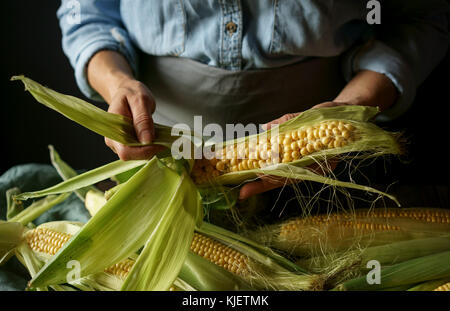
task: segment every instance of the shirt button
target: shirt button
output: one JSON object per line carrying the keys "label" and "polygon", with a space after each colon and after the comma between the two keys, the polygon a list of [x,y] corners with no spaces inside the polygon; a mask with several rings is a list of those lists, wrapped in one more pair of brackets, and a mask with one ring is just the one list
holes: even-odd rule
{"label": "shirt button", "polygon": [[226,24],[226,29],[228,32],[230,36],[234,34],[235,33],[237,29],[237,25],[233,22],[231,21]]}

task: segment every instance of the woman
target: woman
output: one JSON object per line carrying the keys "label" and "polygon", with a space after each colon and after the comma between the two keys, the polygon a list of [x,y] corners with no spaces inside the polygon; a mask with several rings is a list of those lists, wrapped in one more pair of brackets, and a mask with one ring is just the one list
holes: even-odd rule
{"label": "woman", "polygon": [[[109,105],[108,112],[131,116],[140,142],[149,143],[154,137],[153,122],[171,125],[178,123],[193,124],[193,116],[202,116],[203,124],[254,123],[280,123],[311,107],[342,105],[361,105],[378,106],[383,112],[379,119],[392,119],[402,114],[412,102],[417,87],[445,55],[449,44],[449,35],[446,15],[449,11],[446,1],[430,1],[412,0],[380,2],[376,1],[326,0],[292,1],[270,0],[79,0],[63,0],[58,13],[63,36],[63,47],[74,68],[78,85],[85,95],[93,99],[106,101]],[[107,145],[123,160],[149,158],[162,148],[158,146],[130,147],[105,139]],[[246,185],[241,190],[241,199],[280,186],[263,179]],[[373,19],[382,23],[373,24]]]}

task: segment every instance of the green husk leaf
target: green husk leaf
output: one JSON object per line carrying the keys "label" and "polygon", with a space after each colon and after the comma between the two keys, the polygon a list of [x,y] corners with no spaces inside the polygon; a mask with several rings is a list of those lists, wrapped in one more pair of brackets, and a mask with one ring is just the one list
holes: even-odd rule
{"label": "green husk leaf", "polygon": [[322,273],[330,276],[327,282],[330,286],[335,286],[343,281],[364,275],[368,272],[367,263],[372,260],[377,260],[382,267],[389,266],[409,260],[450,250],[450,237],[434,237],[425,239],[416,239],[397,242],[379,246],[376,246],[336,253],[332,253],[307,259],[302,259],[297,262],[298,265],[306,268],[313,273]]}
{"label": "green husk leaf", "polygon": [[166,182],[177,185],[173,192],[165,192],[164,196],[169,196],[170,200],[167,205],[163,208],[164,212],[159,218],[160,219],[151,235],[147,241],[145,246],[123,284],[122,290],[166,290],[172,285],[178,274],[182,266],[188,252],[193,237],[195,225],[201,217],[201,201],[197,189],[189,177],[185,174],[180,176],[168,168],[164,168],[173,176]]}
{"label": "green husk leaf", "polygon": [[186,281],[197,290],[202,291],[229,291],[250,290],[254,289],[242,279],[219,266],[198,255],[188,251],[188,254],[178,277]]}
{"label": "green husk leaf", "polygon": [[13,76],[10,80],[19,80],[23,82],[27,91],[33,95],[37,101],[54,110],[62,114],[68,118],[101,135],[112,139],[123,144],[130,145],[141,145],[136,137],[134,129],[130,120],[123,116],[106,112],[99,108],[87,102],[75,97],[59,93],[48,88],[22,75],[20,76]]}
{"label": "green husk leaf", "polygon": [[148,162],[144,160],[132,161],[124,161],[118,160],[113,162],[92,170],[76,176],[51,187],[39,191],[22,193],[14,198],[18,200],[23,200],[55,194],[70,192],[89,186],[106,179],[119,173],[124,172],[144,165]]}
{"label": "green husk leaf", "polygon": [[[180,176],[164,166],[157,158],[153,158],[120,189],[76,235],[72,237],[31,281],[32,286],[41,286],[64,283],[66,272],[65,264],[70,260],[78,260],[81,266],[81,277],[103,271],[106,268],[128,257],[144,245],[150,236],[159,230],[160,221],[173,198],[173,194],[178,190]],[[164,262],[158,262],[157,265],[164,265]],[[161,192],[168,195],[161,196]]]}
{"label": "green husk leaf", "polygon": [[366,279],[366,276],[361,277],[347,281],[337,286],[335,289],[340,290],[375,290],[409,284],[414,284],[422,282],[450,277],[450,251],[417,258],[410,260],[391,266],[381,269],[381,280],[380,284],[369,284]]}
{"label": "green husk leaf", "polygon": [[[60,113],[66,117],[100,135],[129,146],[141,146],[146,145],[139,142],[131,119],[121,115],[109,113],[85,101],[75,97],[59,93],[36,82],[22,75],[11,77],[11,81],[18,80],[23,82],[27,91],[31,93],[38,102]],[[171,144],[180,137],[172,134],[172,128],[164,125],[154,124],[156,137],[152,144],[158,144],[170,148]],[[183,133],[186,138],[190,139],[190,133]]]}
{"label": "green husk leaf", "polygon": [[10,257],[13,253],[15,248],[21,243],[24,230],[24,226],[19,223],[15,222],[6,222],[0,220],[0,265],[6,262]]}

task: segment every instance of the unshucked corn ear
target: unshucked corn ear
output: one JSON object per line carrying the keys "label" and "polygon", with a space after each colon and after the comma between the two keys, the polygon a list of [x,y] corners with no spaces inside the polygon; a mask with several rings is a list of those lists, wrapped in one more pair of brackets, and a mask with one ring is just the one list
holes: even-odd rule
{"label": "unshucked corn ear", "polygon": [[[252,288],[241,279],[238,275],[234,275],[230,272],[224,270],[222,266],[217,266],[206,259],[189,252],[181,270],[180,275],[185,277],[194,287],[190,286],[192,290],[236,290],[241,289],[251,290]],[[38,260],[43,262],[40,266],[45,262],[49,261],[81,228],[81,224],[77,224],[66,222],[54,222],[44,224],[32,230],[29,230],[24,234],[22,239],[27,246],[31,250]],[[71,284],[79,288],[81,283],[86,287],[97,288],[103,290],[120,290],[125,280],[135,263],[137,256],[133,256],[104,269],[104,272],[87,276],[82,280]],[[198,250],[195,237],[191,244],[191,250]],[[40,268],[31,270],[37,272]]]}
{"label": "unshucked corn ear", "polygon": [[301,268],[271,250],[259,245],[252,241],[239,236],[222,228],[204,222],[201,227],[197,228],[197,233],[194,238],[191,250],[200,256],[204,256],[208,260],[241,277],[255,289],[276,290],[317,290],[322,288],[324,278],[320,275],[313,275],[305,273]]}
{"label": "unshucked corn ear", "polygon": [[[64,282],[66,273],[65,264],[71,260],[77,260],[80,264],[82,277],[99,272],[108,267],[126,258],[145,245],[138,259],[134,265],[124,283],[124,289],[166,290],[173,282],[181,267],[187,252],[196,221],[201,218],[201,208],[199,196],[191,181],[184,176],[179,175],[162,164],[157,158],[153,158],[126,183],[98,212],[39,272],[31,281],[31,286],[42,286]],[[118,243],[119,247],[110,247]],[[167,194],[162,197],[160,193]]]}
{"label": "unshucked corn ear", "polygon": [[[15,240],[16,242],[12,250],[18,259],[28,270],[31,276],[35,276],[42,267],[52,258],[54,254],[66,244],[74,234],[80,230],[83,224],[82,223],[66,221],[56,221],[42,224],[35,228],[30,229],[18,223],[0,223],[0,233],[9,227],[14,226],[14,232],[10,231],[5,235],[9,241]],[[127,263],[131,260],[127,259],[122,262],[108,268],[103,272],[78,279],[73,279],[67,280],[70,285],[80,290],[118,290],[123,282],[123,275],[127,270]],[[50,285],[50,289],[61,291],[73,290],[73,288],[63,285]],[[66,270],[68,275],[74,266],[68,266]],[[48,287],[41,287],[37,290],[46,290]]]}
{"label": "unshucked corn ear", "polygon": [[363,247],[381,245],[394,242],[421,238],[445,236],[450,235],[450,212],[444,209],[424,208],[417,208],[401,209],[392,208],[388,209],[357,210],[353,213],[336,213],[290,219],[280,224],[264,227],[256,232],[251,233],[252,237],[262,243],[297,256],[314,256],[332,252],[347,250],[353,247]]}

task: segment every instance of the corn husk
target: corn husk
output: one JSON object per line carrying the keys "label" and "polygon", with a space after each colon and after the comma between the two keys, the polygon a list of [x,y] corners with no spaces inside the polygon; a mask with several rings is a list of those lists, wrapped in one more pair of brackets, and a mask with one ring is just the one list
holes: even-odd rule
{"label": "corn husk", "polygon": [[378,290],[402,285],[415,284],[432,280],[446,278],[450,277],[450,251],[417,258],[410,260],[391,266],[381,269],[381,280],[380,284],[369,284],[366,279],[366,276],[361,277],[347,281],[339,285],[334,289],[339,290]]}
{"label": "corn husk", "polygon": [[[136,264],[124,284],[124,289],[166,290],[173,282],[183,263],[193,232],[193,228],[201,211],[197,194],[193,191],[188,179],[175,173],[154,158],[145,165],[142,169],[126,182],[126,186],[116,193],[111,198],[87,224],[61,249],[31,281],[31,285],[39,287],[63,282],[65,277],[64,264],[69,260],[78,260],[82,268],[81,276],[97,273],[137,251],[140,247],[145,246]],[[172,224],[179,224],[176,231],[185,235],[175,235]],[[139,271],[153,271],[149,276]],[[166,258],[165,262],[154,258]],[[164,197],[158,194],[165,192]]]}

